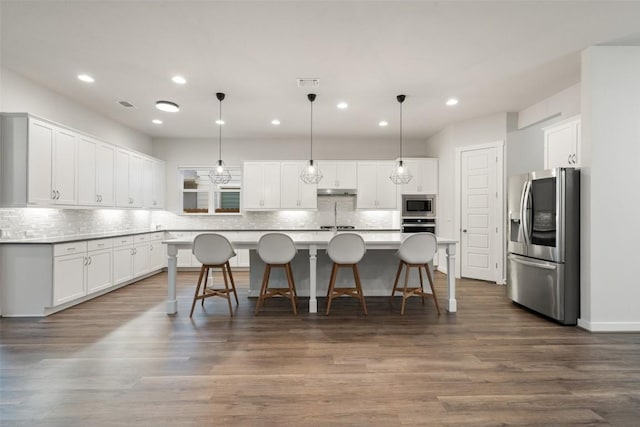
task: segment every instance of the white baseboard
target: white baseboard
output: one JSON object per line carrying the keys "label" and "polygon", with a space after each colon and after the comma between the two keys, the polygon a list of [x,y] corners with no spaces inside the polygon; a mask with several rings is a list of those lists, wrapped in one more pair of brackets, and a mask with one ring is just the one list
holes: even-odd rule
{"label": "white baseboard", "polygon": [[582,328],[588,331],[593,332],[640,332],[640,322],[593,322],[582,319],[578,319],[577,325]]}

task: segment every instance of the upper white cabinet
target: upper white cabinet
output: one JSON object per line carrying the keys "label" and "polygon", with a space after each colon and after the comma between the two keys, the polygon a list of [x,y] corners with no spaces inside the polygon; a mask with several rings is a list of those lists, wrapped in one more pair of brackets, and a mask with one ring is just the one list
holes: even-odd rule
{"label": "upper white cabinet", "polygon": [[393,169],[397,165],[392,161],[359,161],[357,165],[357,209],[397,209],[397,197],[396,199],[397,186],[391,181],[389,177]]}
{"label": "upper white cabinet", "polygon": [[403,159],[405,165],[409,170],[413,176],[410,182],[399,186],[401,194],[438,194],[438,158],[409,158],[407,159]]}
{"label": "upper white cabinet", "polygon": [[[0,121],[0,206],[54,206],[58,205],[88,207],[143,207],[143,161],[149,160],[151,165],[148,182],[151,187],[148,208],[162,208],[164,204],[164,163],[129,150],[120,148],[69,128],[23,113],[1,113]],[[116,203],[116,192],[119,199]]]}
{"label": "upper white cabinet", "polygon": [[281,184],[281,179],[280,162],[245,162],[243,174],[243,208],[246,210],[255,210],[276,209],[280,208]]}
{"label": "upper white cabinet", "polygon": [[323,177],[318,184],[318,189],[325,190],[356,189],[357,185],[357,163],[354,161],[318,161],[318,166],[322,173]]}
{"label": "upper white cabinet", "polygon": [[285,209],[317,209],[317,190],[318,186],[315,184],[306,184],[300,178],[302,171],[308,166],[308,162],[281,162],[281,201],[280,208]]}
{"label": "upper white cabinet", "polygon": [[545,169],[549,169],[559,167],[580,167],[580,160],[578,156],[580,144],[580,117],[577,116],[555,124],[552,126],[544,128],[544,163]]}

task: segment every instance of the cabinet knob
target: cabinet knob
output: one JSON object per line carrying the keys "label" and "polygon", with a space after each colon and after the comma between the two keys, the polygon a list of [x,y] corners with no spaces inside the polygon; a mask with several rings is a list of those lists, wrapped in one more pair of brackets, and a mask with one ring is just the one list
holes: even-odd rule
{"label": "cabinet knob", "polygon": [[463,229],[462,231],[463,233],[467,233],[467,229]]}

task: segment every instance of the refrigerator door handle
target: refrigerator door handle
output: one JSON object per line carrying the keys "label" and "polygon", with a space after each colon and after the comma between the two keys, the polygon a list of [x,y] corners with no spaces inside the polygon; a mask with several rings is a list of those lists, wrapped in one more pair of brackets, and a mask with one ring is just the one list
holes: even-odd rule
{"label": "refrigerator door handle", "polygon": [[524,241],[527,246],[529,245],[529,236],[527,216],[527,210],[528,192],[530,184],[530,181],[526,181],[524,184],[521,196],[520,209],[521,209],[520,216],[522,227]]}
{"label": "refrigerator door handle", "polygon": [[540,268],[548,270],[556,270],[558,266],[554,265],[542,264],[529,261],[526,261],[509,255],[508,258],[510,260],[517,263],[533,267]]}

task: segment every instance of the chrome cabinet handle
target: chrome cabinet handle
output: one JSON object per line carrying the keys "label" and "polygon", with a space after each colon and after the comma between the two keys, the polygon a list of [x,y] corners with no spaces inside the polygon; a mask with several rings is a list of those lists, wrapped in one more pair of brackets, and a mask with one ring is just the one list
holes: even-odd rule
{"label": "chrome cabinet handle", "polygon": [[467,233],[467,229],[463,229],[462,231],[463,233]]}
{"label": "chrome cabinet handle", "polygon": [[88,265],[88,259],[87,257],[83,257],[83,265],[86,266]]}
{"label": "chrome cabinet handle", "polygon": [[88,257],[88,264],[89,266],[92,262],[92,257]]}
{"label": "chrome cabinet handle", "polygon": [[571,164],[571,159],[572,155],[570,155],[572,154],[568,155],[568,161],[567,159],[568,164]]}
{"label": "chrome cabinet handle", "polygon": [[55,200],[56,194],[55,195],[55,190],[52,190],[51,197],[51,199]]}
{"label": "chrome cabinet handle", "polygon": [[57,189],[56,191],[57,195],[57,200],[61,199],[60,198],[60,193]]}

